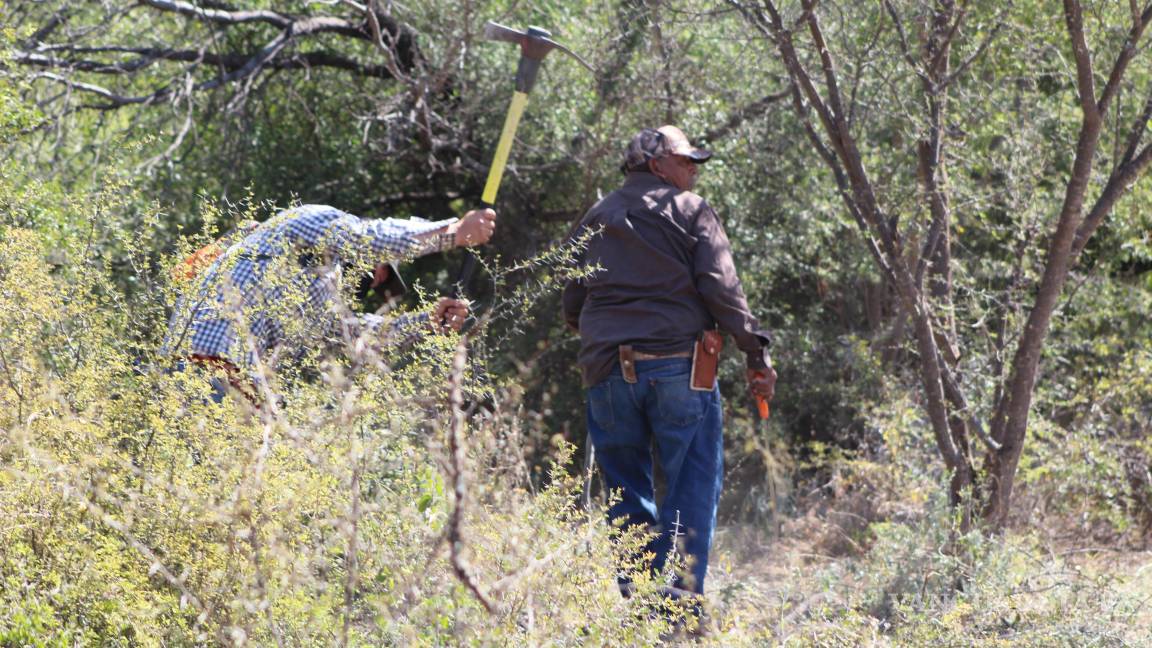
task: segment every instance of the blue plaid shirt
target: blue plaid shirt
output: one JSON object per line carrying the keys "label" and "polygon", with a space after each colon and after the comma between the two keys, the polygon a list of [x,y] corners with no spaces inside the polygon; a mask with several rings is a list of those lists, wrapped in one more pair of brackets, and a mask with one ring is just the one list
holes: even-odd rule
{"label": "blue plaid shirt", "polygon": [[[266,363],[274,365],[276,358],[297,356],[339,329],[345,309],[339,294],[343,265],[370,269],[374,264],[396,262],[438,251],[442,245],[452,243],[433,236],[421,241],[414,236],[440,229],[454,221],[363,219],[326,205],[304,205],[279,213],[227,249],[202,275],[176,307],[164,346],[169,355],[204,356],[226,359],[239,366],[251,368],[257,354]],[[392,317],[391,330],[402,334],[427,321],[427,314]],[[379,332],[386,320],[378,315],[360,315],[355,325]]]}

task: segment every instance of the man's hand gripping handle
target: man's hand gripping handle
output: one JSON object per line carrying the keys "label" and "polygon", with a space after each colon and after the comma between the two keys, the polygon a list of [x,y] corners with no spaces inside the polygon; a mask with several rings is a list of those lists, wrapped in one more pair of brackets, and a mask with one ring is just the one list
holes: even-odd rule
{"label": "man's hand gripping handle", "polygon": [[773,367],[765,369],[748,369],[747,376],[749,389],[756,401],[759,417],[763,420],[769,419],[770,413],[770,402],[774,395],[777,374]]}

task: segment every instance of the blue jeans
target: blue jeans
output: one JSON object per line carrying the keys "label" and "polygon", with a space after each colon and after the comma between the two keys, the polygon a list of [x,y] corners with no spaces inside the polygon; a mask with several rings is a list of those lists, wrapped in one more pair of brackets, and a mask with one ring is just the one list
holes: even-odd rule
{"label": "blue jeans", "polygon": [[[622,499],[608,510],[610,520],[624,519],[625,525],[645,525],[660,532],[647,548],[656,555],[651,567],[654,573],[662,572],[673,545],[673,536],[678,536],[677,549],[688,563],[690,573],[677,576],[675,586],[702,594],[723,477],[722,410],[718,387],[709,392],[691,390],[689,386],[691,360],[686,357],[636,361],[637,383],[626,383],[618,365],[610,376],[587,390],[589,435],[607,487],[622,494]],[[653,483],[653,440],[667,481],[667,491],[663,502],[657,507]]]}

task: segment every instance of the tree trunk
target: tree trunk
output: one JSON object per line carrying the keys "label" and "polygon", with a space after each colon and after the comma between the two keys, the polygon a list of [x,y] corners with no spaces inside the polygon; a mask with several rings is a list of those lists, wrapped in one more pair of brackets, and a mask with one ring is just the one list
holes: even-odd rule
{"label": "tree trunk", "polygon": [[[982,500],[984,518],[994,530],[1007,521],[1015,475],[1023,446],[1044,344],[1071,267],[1088,238],[1119,197],[1152,165],[1152,146],[1136,152],[1152,111],[1152,95],[1129,137],[1128,148],[1087,219],[1082,215],[1105,112],[1136,52],[1139,39],[1152,18],[1152,2],[1140,13],[1133,12],[1133,25],[1097,101],[1094,70],[1084,36],[1083,17],[1078,0],[1064,0],[1064,15],[1076,62],[1076,75],[1083,119],[1065,195],[1049,245],[1040,284],[1005,380],[997,385],[990,437],[971,409],[954,372],[960,353],[956,345],[951,269],[951,218],[944,155],[944,132],[949,87],[989,43],[999,26],[990,33],[971,56],[951,72],[951,46],[964,20],[968,6],[945,0],[936,3],[919,57],[914,56],[900,16],[889,0],[881,2],[895,26],[904,58],[920,79],[928,109],[928,131],[918,147],[918,172],[931,221],[917,259],[905,258],[906,233],[897,228],[902,224],[884,212],[847,121],[832,54],[824,38],[813,0],[801,0],[803,12],[795,26],[787,26],[774,2],[766,0],[762,10],[729,0],[754,25],[773,41],[795,87],[794,106],[816,151],[833,172],[842,200],[863,231],[875,262],[895,289],[917,343],[918,367],[932,431],[950,477],[949,496],[954,506],[965,502],[967,492]],[[794,42],[802,24],[807,26],[820,65],[821,87],[798,55]],[[982,476],[977,476],[972,460],[971,439],[977,437],[987,449]],[[810,110],[819,117],[827,142],[819,137],[807,116]]]}

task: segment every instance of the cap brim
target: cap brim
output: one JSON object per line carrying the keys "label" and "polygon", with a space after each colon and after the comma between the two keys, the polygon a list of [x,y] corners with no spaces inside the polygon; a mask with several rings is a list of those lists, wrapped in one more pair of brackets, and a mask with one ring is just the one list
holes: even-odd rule
{"label": "cap brim", "polygon": [[695,149],[685,155],[685,156],[694,161],[700,163],[708,161],[714,154],[710,151],[701,149]]}

